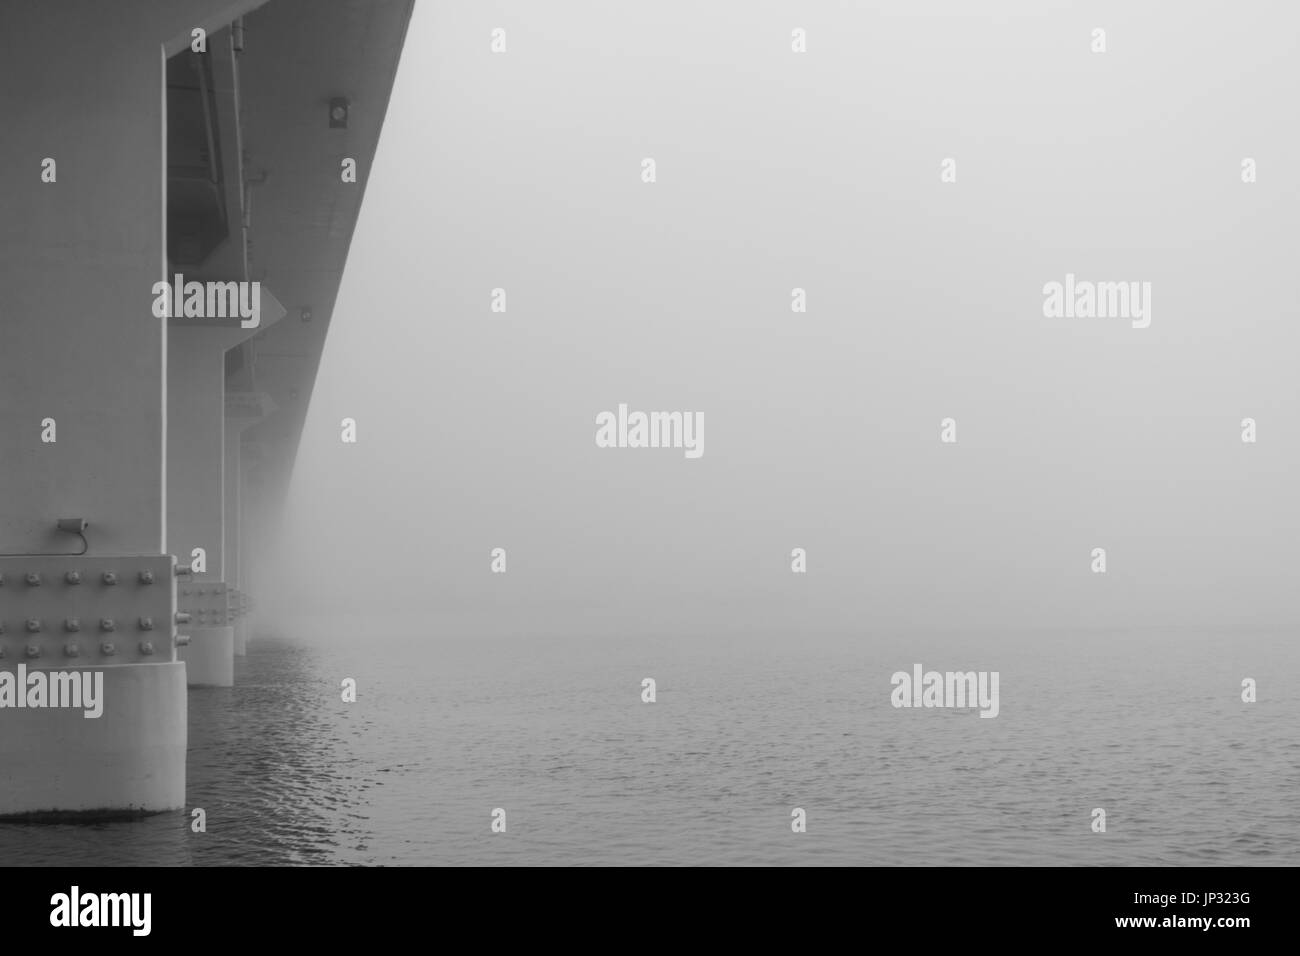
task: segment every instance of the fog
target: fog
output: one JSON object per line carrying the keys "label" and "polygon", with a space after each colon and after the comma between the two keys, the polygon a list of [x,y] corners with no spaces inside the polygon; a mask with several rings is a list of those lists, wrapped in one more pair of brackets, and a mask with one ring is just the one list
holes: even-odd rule
{"label": "fog", "polygon": [[[966,3],[419,3],[416,7],[313,394],[264,608],[283,623],[323,614],[363,614],[417,634],[1115,627],[1281,628],[1294,625],[1298,550],[1295,296],[1298,143],[1293,83],[1300,10],[1294,4]],[[629,410],[697,412],[707,424],[700,458],[676,448],[597,448],[596,416]],[[1122,318],[1045,318],[1044,285],[1078,280],[1151,283],[1149,328]],[[507,53],[490,52],[492,29],[506,30]],[[793,548],[806,549],[807,573],[791,573]],[[807,30],[807,53],[792,53],[792,29]],[[1106,29],[1106,53],[1091,53],[1093,27]],[[356,419],[356,443],[341,441],[341,419]],[[492,549],[505,548],[507,573],[492,573]],[[1106,549],[1106,574],[1092,573],[1093,548]],[[1245,157],[1257,160],[1258,182],[1241,181]],[[1258,441],[1242,442],[1242,419],[1256,420]],[[792,289],[806,290],[807,312],[792,312]],[[957,442],[941,442],[943,419],[954,418]],[[493,289],[506,290],[506,312],[492,312]],[[656,181],[642,181],[642,159],[654,158]],[[946,158],[955,159],[956,182],[940,181]]]}

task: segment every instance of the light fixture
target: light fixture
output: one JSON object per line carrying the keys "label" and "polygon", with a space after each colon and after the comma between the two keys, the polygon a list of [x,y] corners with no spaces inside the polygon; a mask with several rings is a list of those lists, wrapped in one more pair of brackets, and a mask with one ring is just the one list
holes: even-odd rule
{"label": "light fixture", "polygon": [[347,98],[340,97],[330,99],[329,110],[329,127],[346,129],[348,125],[348,117],[350,104]]}

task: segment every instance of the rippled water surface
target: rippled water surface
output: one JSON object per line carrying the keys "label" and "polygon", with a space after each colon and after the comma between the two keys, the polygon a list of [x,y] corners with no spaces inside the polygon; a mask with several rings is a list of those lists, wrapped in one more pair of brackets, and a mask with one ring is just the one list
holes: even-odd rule
{"label": "rippled water surface", "polygon": [[[227,864],[1299,864],[1300,858],[1300,655],[1286,636],[1155,633],[1000,637],[570,638],[435,640],[356,633],[346,638],[258,639],[238,663],[236,688],[191,690],[188,805],[207,810],[207,833],[190,833],[188,812],[96,825],[0,825],[0,864]],[[999,670],[1001,714],[981,720],[975,711],[893,709],[889,675],[918,663],[937,670]],[[359,683],[356,704],[342,703],[339,683],[348,676]],[[1242,677],[1259,681],[1259,702],[1240,702]],[[1089,832],[1093,807],[1107,809],[1107,833]],[[657,703],[641,703],[641,678],[657,679]],[[806,808],[808,833],[791,833],[793,807]],[[507,833],[491,833],[491,812],[506,809]]]}

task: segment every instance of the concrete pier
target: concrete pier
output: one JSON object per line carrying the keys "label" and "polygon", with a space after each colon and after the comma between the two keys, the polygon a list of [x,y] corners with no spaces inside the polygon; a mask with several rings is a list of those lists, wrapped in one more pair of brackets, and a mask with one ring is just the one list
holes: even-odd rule
{"label": "concrete pier", "polygon": [[180,649],[179,657],[187,665],[189,686],[194,687],[214,686],[219,687],[229,687],[234,685],[234,629],[231,625],[212,628],[190,628],[191,640],[187,647]]}
{"label": "concrete pier", "polygon": [[[169,490],[167,521],[169,548],[193,569],[190,576],[195,583],[215,583],[223,581],[224,527],[224,376],[224,335],[209,328],[171,328],[168,343],[168,482]],[[225,620],[197,623],[189,629],[190,644],[180,649],[191,686],[233,686],[234,630]],[[183,595],[179,606],[182,612],[193,613]]]}
{"label": "concrete pier", "polygon": [[184,808],[187,734],[187,689],[184,663],[173,663],[76,669],[103,673],[104,713],[97,719],[87,719],[79,709],[21,709],[5,713],[4,761],[0,766],[0,816],[32,816],[54,820],[79,815],[102,817]]}
{"label": "concrete pier", "polygon": [[51,818],[83,813],[100,815],[174,809],[183,806],[187,733],[186,668],[174,651],[185,638],[177,633],[175,567],[171,556],[85,555],[0,556],[0,749],[0,815]]}
{"label": "concrete pier", "polygon": [[241,505],[242,470],[240,449],[241,431],[225,418],[225,433],[223,483],[225,504],[224,511],[224,576],[231,589],[231,612],[233,633],[233,654],[238,657],[246,655],[247,649],[246,617],[239,612],[241,596],[240,557],[242,524]]}
{"label": "concrete pier", "polygon": [[[177,810],[185,801],[186,686],[229,686],[252,631],[259,559],[285,492],[411,10],[411,0],[135,0],[114,5],[91,0],[10,0],[0,5],[0,35],[13,40],[0,67],[0,102],[7,124],[0,142],[0,290],[4,295],[0,335],[0,817],[58,818]],[[39,685],[87,673],[103,685],[103,713],[88,719],[78,708],[10,705],[20,668]],[[261,291],[256,319],[213,306],[225,288],[241,292]],[[156,286],[178,276],[218,289],[193,299],[158,297]],[[340,176],[343,157],[355,164],[355,178]]]}
{"label": "concrete pier", "polygon": [[[231,13],[231,4],[186,0],[117,7],[89,2],[54,4],[18,0],[0,5],[0,34],[10,38],[0,90],[9,130],[0,140],[0,165],[5,171],[0,229],[0,285],[6,303],[0,327],[0,404],[6,412],[0,434],[0,551],[10,554],[76,553],[79,539],[56,528],[59,518],[86,518],[86,555],[163,555],[166,532],[165,429],[166,327],[149,312],[149,291],[165,265],[164,45],[179,44],[194,23],[216,27]],[[185,668],[166,646],[167,662],[104,664],[105,715],[94,721],[74,710],[0,709],[0,814],[171,809],[183,805],[186,733]],[[11,672],[22,659],[22,593],[7,583],[0,601],[6,653],[0,667]],[[52,607],[51,623],[74,616]]]}

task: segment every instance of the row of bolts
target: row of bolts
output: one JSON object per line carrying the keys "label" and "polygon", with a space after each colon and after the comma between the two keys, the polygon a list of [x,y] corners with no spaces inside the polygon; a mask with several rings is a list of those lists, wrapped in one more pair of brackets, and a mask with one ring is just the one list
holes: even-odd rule
{"label": "row of bolts", "polygon": [[[41,586],[44,580],[38,571],[25,574],[25,583],[31,587]],[[68,585],[78,585],[83,582],[79,571],[69,571],[63,576]],[[64,623],[64,629],[69,632],[79,632],[81,628],[79,618],[67,618]],[[100,631],[111,632],[116,631],[116,622],[110,618],[102,618],[99,623]],[[106,571],[101,576],[102,583],[108,586],[119,584],[116,572]],[[139,583],[149,585],[154,583],[154,573],[149,570],[141,570],[138,577]],[[26,630],[30,633],[39,633],[42,629],[42,622],[37,619],[27,619]],[[101,653],[107,656],[116,655],[116,646],[109,641],[100,644]],[[41,647],[30,643],[24,651],[29,659],[41,656]],[[69,643],[63,648],[65,656],[76,657],[81,653],[77,644]],[[139,628],[145,631],[153,630],[155,625],[151,617],[140,617]],[[154,654],[153,642],[145,641],[138,646],[142,655]],[[176,612],[175,623],[182,624],[190,623],[191,615],[186,612]],[[176,575],[192,574],[190,566],[176,566]],[[175,638],[177,646],[189,645],[189,637],[182,635]],[[4,623],[0,620],[0,636],[5,632]],[[0,660],[5,657],[4,648],[0,647]],[[4,584],[4,576],[0,573],[0,585]]]}

